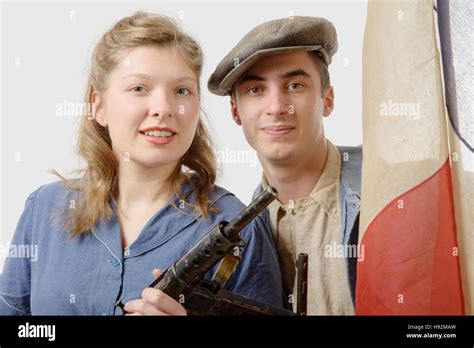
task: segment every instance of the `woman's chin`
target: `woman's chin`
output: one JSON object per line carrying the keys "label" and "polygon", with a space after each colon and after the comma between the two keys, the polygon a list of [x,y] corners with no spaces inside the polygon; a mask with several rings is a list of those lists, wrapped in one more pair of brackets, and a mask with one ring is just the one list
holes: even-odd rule
{"label": "woman's chin", "polygon": [[159,168],[170,167],[174,168],[179,162],[179,158],[175,158],[167,159],[159,158],[161,159],[151,159],[138,161],[135,163],[140,166],[147,169]]}

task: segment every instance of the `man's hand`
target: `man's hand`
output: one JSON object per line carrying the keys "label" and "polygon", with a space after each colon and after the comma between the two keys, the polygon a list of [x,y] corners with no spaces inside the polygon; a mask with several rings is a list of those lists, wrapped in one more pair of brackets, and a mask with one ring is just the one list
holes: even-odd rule
{"label": "man's hand", "polygon": [[[124,315],[187,315],[186,309],[178,302],[160,290],[152,288],[145,288],[141,295],[141,299],[133,300],[126,303],[124,308],[127,313]],[[159,269],[154,269],[152,273],[155,279],[162,273]]]}

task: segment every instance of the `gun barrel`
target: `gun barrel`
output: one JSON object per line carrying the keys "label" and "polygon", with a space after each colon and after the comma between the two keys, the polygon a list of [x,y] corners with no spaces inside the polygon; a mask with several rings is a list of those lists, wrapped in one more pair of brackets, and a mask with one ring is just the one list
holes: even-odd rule
{"label": "gun barrel", "polygon": [[296,311],[298,315],[307,315],[307,296],[308,274],[308,254],[300,253],[297,259],[297,309]]}
{"label": "gun barrel", "polygon": [[235,218],[229,223],[223,220],[209,232],[189,251],[180,259],[171,266],[149,286],[155,288],[162,290],[174,299],[178,299],[180,296],[189,294],[202,280],[205,274],[229,252],[236,246],[240,239],[240,231],[276,198],[277,194],[275,189],[268,187],[247,207]]}
{"label": "gun barrel", "polygon": [[277,191],[273,187],[269,186],[261,192],[256,199],[252,201],[248,207],[243,210],[240,214],[233,219],[230,223],[226,224],[222,230],[223,235],[230,240],[232,240],[239,236],[239,232],[252,220],[270,204],[278,195]]}

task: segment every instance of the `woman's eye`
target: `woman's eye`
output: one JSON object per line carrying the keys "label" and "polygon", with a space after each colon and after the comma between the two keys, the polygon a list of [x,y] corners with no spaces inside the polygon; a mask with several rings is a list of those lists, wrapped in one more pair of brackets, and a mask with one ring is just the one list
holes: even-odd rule
{"label": "woman's eye", "polygon": [[190,94],[190,90],[187,88],[178,88],[177,91],[178,94],[182,95],[186,95]]}
{"label": "woman's eye", "polygon": [[288,85],[288,89],[293,90],[299,89],[303,87],[304,86],[300,83],[299,83],[293,82],[295,83],[291,83]]}
{"label": "woman's eye", "polygon": [[134,92],[138,92],[140,93],[145,91],[145,88],[142,86],[135,86],[130,89],[130,90]]}

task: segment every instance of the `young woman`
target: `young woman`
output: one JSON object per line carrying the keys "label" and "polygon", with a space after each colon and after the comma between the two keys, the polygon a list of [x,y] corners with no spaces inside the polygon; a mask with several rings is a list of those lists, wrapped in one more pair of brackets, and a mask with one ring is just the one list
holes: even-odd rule
{"label": "young woman", "polygon": [[[114,305],[119,299],[129,314],[144,315],[186,314],[184,307],[161,291],[147,287],[160,273],[191,248],[219,221],[232,219],[244,206],[235,196],[214,184],[216,175],[215,160],[208,135],[200,116],[200,79],[203,57],[199,45],[166,17],[141,12],[121,20],[102,36],[93,53],[91,69],[85,101],[92,106],[92,117],[82,117],[77,150],[87,164],[79,179],[58,181],[41,187],[29,196],[12,241],[12,245],[30,245],[37,247],[38,255],[34,258],[7,257],[0,284],[0,315],[119,315],[123,311]],[[275,306],[283,306],[281,278],[277,257],[267,226],[258,217],[241,232],[246,243],[239,266],[224,288]]]}

